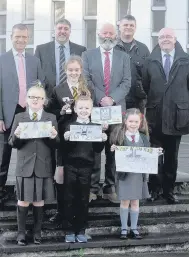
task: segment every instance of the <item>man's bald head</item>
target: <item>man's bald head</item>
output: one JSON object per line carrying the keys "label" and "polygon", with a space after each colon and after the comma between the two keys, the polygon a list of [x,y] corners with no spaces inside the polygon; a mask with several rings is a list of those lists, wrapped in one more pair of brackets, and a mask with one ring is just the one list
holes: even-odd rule
{"label": "man's bald head", "polygon": [[116,29],[114,25],[110,23],[106,23],[101,26],[101,27],[98,34],[99,39],[99,43],[103,49],[104,48],[107,51],[111,49],[116,45],[117,41]]}
{"label": "man's bald head", "polygon": [[158,42],[161,49],[162,50],[166,52],[167,53],[169,53],[175,48],[176,38],[174,30],[171,28],[163,28],[159,31],[158,38]]}

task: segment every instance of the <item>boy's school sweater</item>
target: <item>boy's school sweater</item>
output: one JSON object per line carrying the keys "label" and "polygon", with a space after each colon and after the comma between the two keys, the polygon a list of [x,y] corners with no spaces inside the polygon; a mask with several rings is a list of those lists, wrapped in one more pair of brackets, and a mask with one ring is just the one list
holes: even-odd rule
{"label": "boy's school sweater", "polygon": [[[76,142],[71,141],[67,140],[69,141],[65,141],[64,150],[64,165],[71,165],[75,167],[78,167],[93,166],[94,160],[94,153],[96,152],[98,153],[102,151],[104,147],[104,142],[80,142],[74,141]],[[70,125],[83,125],[83,124],[76,121],[70,124],[65,131],[70,131]],[[94,124],[90,122],[86,125],[94,125]]]}

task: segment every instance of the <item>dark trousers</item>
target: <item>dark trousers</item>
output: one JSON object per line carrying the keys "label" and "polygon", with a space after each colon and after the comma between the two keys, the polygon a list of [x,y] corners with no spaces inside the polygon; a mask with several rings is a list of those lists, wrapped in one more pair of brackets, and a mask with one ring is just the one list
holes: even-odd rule
{"label": "dark trousers", "polygon": [[[115,192],[115,173],[116,169],[115,164],[115,153],[110,151],[111,146],[109,142],[109,138],[110,134],[114,127],[112,126],[110,126],[110,127],[106,132],[108,136],[108,140],[105,143],[105,154],[106,158],[105,171],[105,179],[103,192],[108,194],[114,192]],[[93,169],[91,177],[91,192],[95,193],[96,194],[98,193],[100,188],[99,183],[100,183],[101,165],[101,153],[95,153],[95,160]]]}
{"label": "dark trousers", "polygon": [[[0,187],[1,187],[5,186],[7,179],[9,167],[12,150],[12,148],[8,143],[8,139],[10,135],[12,126],[11,124],[11,127],[4,132],[2,133],[0,133]],[[27,109],[20,107],[22,106],[17,105],[15,112],[15,115],[21,112],[23,112]]]}
{"label": "dark trousers", "polygon": [[76,234],[85,230],[87,226],[88,216],[88,208],[90,188],[91,175],[92,167],[82,168],[77,168],[73,166],[69,165],[65,165],[64,168],[64,211],[65,219],[67,223],[68,232],[72,232],[76,233]]}
{"label": "dark trousers", "polygon": [[132,108],[136,108],[140,110],[140,112],[144,114],[145,109],[146,99],[139,99],[135,101],[126,101],[126,108],[128,109]]}
{"label": "dark trousers", "polygon": [[162,147],[165,154],[159,157],[158,168],[158,175],[150,175],[149,180],[149,189],[151,192],[155,192],[159,193],[163,188],[163,193],[166,195],[173,192],[176,179],[178,164],[178,155],[179,147],[181,139],[181,136],[166,135],[157,131],[153,130],[151,131],[150,138],[151,146],[154,147]]}

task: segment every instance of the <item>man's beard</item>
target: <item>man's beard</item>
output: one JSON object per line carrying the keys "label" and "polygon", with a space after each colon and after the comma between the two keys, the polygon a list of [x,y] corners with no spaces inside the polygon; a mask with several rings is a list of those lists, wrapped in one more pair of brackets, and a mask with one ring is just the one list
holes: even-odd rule
{"label": "man's beard", "polygon": [[103,38],[99,36],[98,38],[100,46],[107,51],[111,50],[117,43],[117,39],[105,38]]}

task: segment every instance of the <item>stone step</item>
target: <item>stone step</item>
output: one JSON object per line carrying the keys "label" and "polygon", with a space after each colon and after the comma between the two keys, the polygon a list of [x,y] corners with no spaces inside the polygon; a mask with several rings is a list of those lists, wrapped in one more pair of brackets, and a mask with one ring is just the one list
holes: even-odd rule
{"label": "stone step", "polygon": [[1,238],[0,254],[9,254],[22,253],[33,252],[35,249],[35,254],[39,252],[59,252],[60,256],[81,256],[93,254],[94,255],[100,254],[100,252],[103,257],[105,253],[101,251],[105,250],[107,255],[107,249],[112,252],[112,249],[121,251],[123,247],[125,254],[134,249],[136,253],[139,253],[143,246],[143,253],[149,253],[151,249],[153,250],[157,247],[168,251],[167,247],[174,244],[175,245],[182,246],[182,251],[184,251],[188,240],[188,236],[189,232],[185,232],[183,233],[177,233],[173,234],[165,233],[156,233],[150,234],[146,236],[141,240],[135,240],[131,239],[125,240],[121,240],[117,237],[108,235],[94,237],[86,243],[76,243],[72,244],[68,243],[64,243],[64,239],[63,236],[59,238],[53,238],[50,240],[44,238],[41,245],[35,245],[30,242],[28,246],[23,247],[15,244],[15,240],[11,239],[10,240]]}

